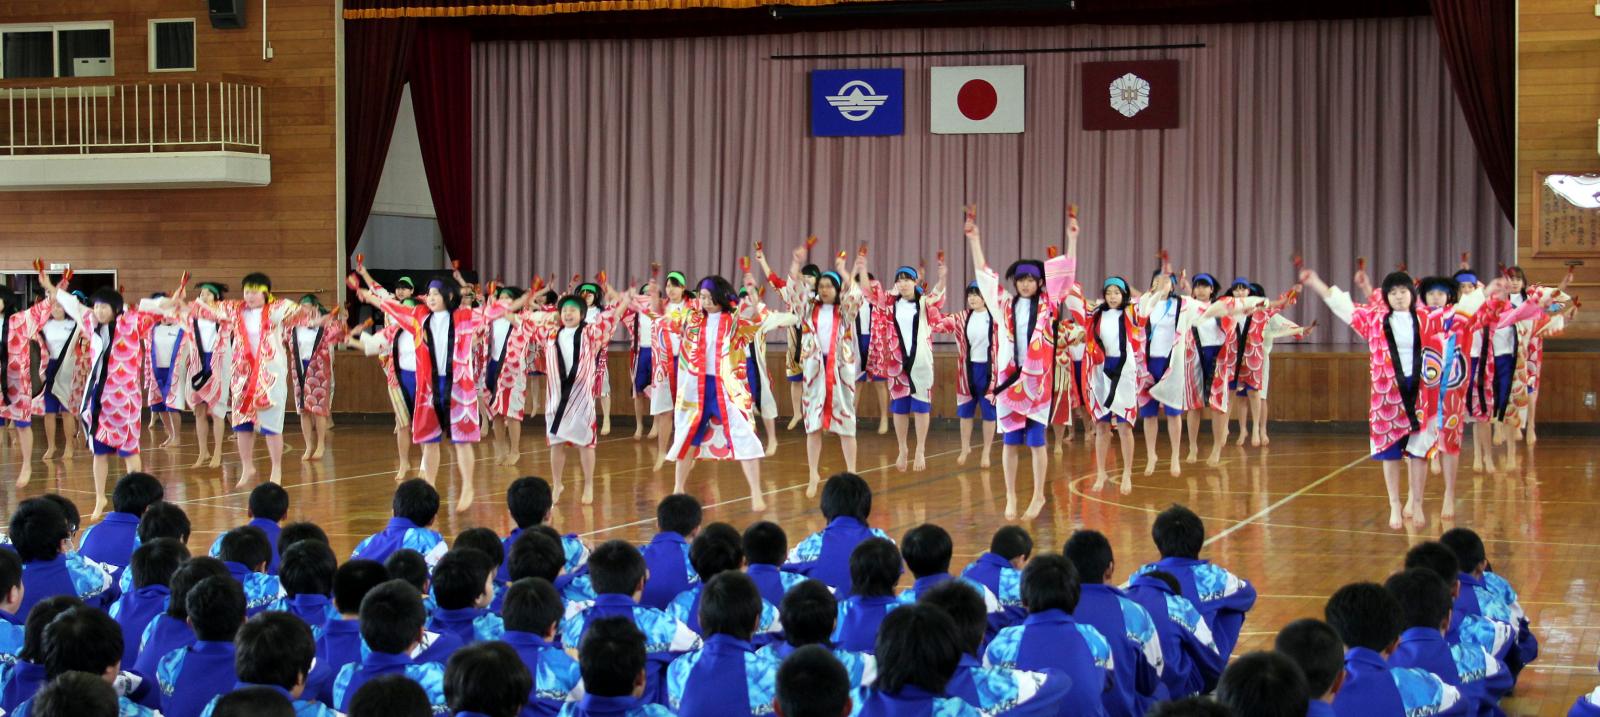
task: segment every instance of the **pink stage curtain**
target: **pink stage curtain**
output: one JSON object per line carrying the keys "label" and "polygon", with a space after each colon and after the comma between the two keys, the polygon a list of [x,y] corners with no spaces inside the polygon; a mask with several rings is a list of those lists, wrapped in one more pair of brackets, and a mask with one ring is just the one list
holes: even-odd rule
{"label": "pink stage curtain", "polygon": [[[817,258],[870,241],[877,274],[947,251],[956,288],[973,274],[961,234],[960,207],[978,203],[988,258],[999,268],[1061,240],[1067,202],[1080,204],[1083,227],[1079,281],[1094,295],[1108,273],[1146,284],[1162,247],[1191,274],[1248,275],[1276,295],[1293,281],[1291,258],[1298,250],[1332,282],[1347,286],[1357,256],[1366,256],[1377,276],[1405,261],[1415,273],[1454,272],[1461,251],[1471,251],[1480,270],[1511,257],[1514,237],[1480,166],[1430,18],[1187,26],[922,29],[704,38],[476,43],[473,48],[475,235],[480,269],[521,285],[532,274],[608,271],[618,280],[644,275],[652,259],[690,274],[737,272],[737,259],[761,239],[778,267],[808,232],[822,237]],[[1165,58],[1182,60],[1181,126],[1175,130],[1099,133],[1080,130],[1079,64],[1093,60]],[[1020,135],[935,136],[928,132],[927,67],[945,65],[1018,63],[1027,65],[1026,132]],[[808,69],[903,66],[908,87],[905,135],[891,138],[812,138],[807,124]],[[772,54],[915,51],[1182,43],[1197,41],[1208,47],[1174,51],[775,61]],[[1313,298],[1288,314],[1301,321],[1323,318],[1317,340],[1347,343],[1352,339]]]}

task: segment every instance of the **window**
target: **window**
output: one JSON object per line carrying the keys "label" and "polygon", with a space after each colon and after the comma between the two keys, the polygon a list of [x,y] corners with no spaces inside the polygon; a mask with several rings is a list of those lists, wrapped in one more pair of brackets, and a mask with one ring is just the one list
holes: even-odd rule
{"label": "window", "polygon": [[111,22],[81,22],[28,25],[0,25],[0,79],[109,76],[114,75],[113,26]]}
{"label": "window", "polygon": [[149,21],[149,72],[195,71],[196,67],[195,52],[195,18],[167,19]]}

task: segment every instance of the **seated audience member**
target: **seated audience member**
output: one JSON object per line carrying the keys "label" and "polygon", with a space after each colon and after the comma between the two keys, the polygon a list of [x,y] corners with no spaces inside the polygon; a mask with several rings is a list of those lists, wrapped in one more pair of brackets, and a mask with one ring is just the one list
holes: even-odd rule
{"label": "seated audience member", "polygon": [[416,682],[402,674],[387,674],[375,678],[365,683],[351,698],[346,714],[350,717],[433,717],[434,713],[427,692]]}
{"label": "seated audience member", "polygon": [[1423,568],[1414,568],[1392,575],[1384,586],[1401,606],[1403,631],[1388,663],[1395,668],[1411,667],[1426,670],[1458,689],[1469,703],[1468,714],[1477,717],[1505,717],[1498,705],[1499,699],[1511,690],[1512,679],[1508,669],[1484,649],[1475,645],[1451,646],[1443,634],[1449,624],[1452,598],[1448,585],[1435,573]]}
{"label": "seated audience member", "polygon": [[1250,583],[1221,567],[1198,557],[1205,541],[1204,525],[1199,516],[1184,506],[1175,504],[1158,515],[1152,525],[1152,537],[1161,559],[1134,572],[1134,576],[1153,570],[1161,570],[1172,574],[1179,582],[1183,596],[1193,602],[1209,626],[1220,655],[1225,660],[1230,657],[1247,613],[1255,604],[1256,590]]}
{"label": "seated audience member", "polygon": [[[758,652],[750,640],[760,622],[764,603],[753,580],[735,569],[712,575],[702,584],[698,601],[699,621],[705,641],[701,648],[689,652],[670,663],[667,674],[667,702],[681,717],[754,716],[766,713],[773,699],[778,659],[770,653]],[[703,533],[695,543],[708,539]]]}
{"label": "seated audience member", "polygon": [[[739,571],[744,565],[742,539],[738,531],[726,523],[713,523],[706,526],[695,538],[690,547],[690,559],[698,578],[696,584],[674,598],[667,608],[667,612],[684,623],[698,634],[705,635],[698,620],[704,585],[713,577],[725,571]],[[759,647],[774,640],[774,633],[781,629],[778,623],[778,607],[763,601],[760,620],[753,638]]]}
{"label": "seated audience member", "polygon": [[429,629],[440,633],[453,635],[465,644],[499,639],[504,630],[502,618],[487,609],[493,599],[493,580],[495,568],[490,557],[477,550],[469,548],[456,548],[447,552],[440,560],[434,572],[432,583],[437,605],[428,623]]}
{"label": "seated audience member", "polygon": [[1190,600],[1181,595],[1181,587],[1176,578],[1165,571],[1153,570],[1131,578],[1125,592],[1127,597],[1140,604],[1153,619],[1161,642],[1164,665],[1162,680],[1171,696],[1176,698],[1212,692],[1226,663],[1219,652],[1208,625]]}
{"label": "seated audience member", "polygon": [[1257,651],[1242,656],[1232,662],[1221,677],[1216,694],[1217,701],[1228,707],[1235,717],[1306,717],[1310,696],[1306,678],[1295,662],[1286,656],[1271,651]]}
{"label": "seated audience member", "polygon": [[305,693],[326,704],[332,705],[332,687],[334,678],[345,665],[359,662],[363,644],[360,633],[359,613],[361,602],[371,590],[389,579],[387,572],[382,565],[370,560],[351,560],[340,566],[335,572],[333,584],[334,606],[339,614],[338,618],[327,622],[320,636],[316,640],[316,656]]}
{"label": "seated audience member", "polygon": [[901,604],[892,591],[901,573],[902,561],[895,544],[884,538],[870,538],[857,545],[850,557],[850,577],[853,593],[840,601],[833,641],[838,647],[852,651],[869,652],[875,648],[879,627],[886,615]]}
{"label": "seated audience member", "polygon": [[497,614],[501,611],[504,592],[509,582],[498,577],[505,568],[506,548],[501,539],[492,529],[478,527],[460,531],[452,545],[453,550],[469,549],[481,552],[489,561],[492,566],[490,584],[492,586],[491,601],[488,607],[489,612]]}
{"label": "seated audience member", "polygon": [[189,557],[188,549],[181,543],[171,538],[159,538],[142,545],[134,551],[128,569],[133,574],[133,589],[122,594],[107,612],[122,628],[124,649],[122,663],[130,669],[136,664],[142,636],[150,623],[167,610],[171,595],[171,581],[178,569]]}
{"label": "seated audience member", "polygon": [[563,645],[581,645],[584,634],[596,620],[613,617],[624,618],[634,623],[645,636],[647,659],[645,702],[664,702],[661,685],[668,664],[679,656],[701,646],[701,640],[688,626],[661,610],[642,605],[637,601],[645,582],[646,564],[639,550],[627,541],[611,540],[595,548],[588,559],[589,577],[598,594],[594,601],[569,605],[567,618],[563,621],[561,632]]}
{"label": "seated audience member", "polygon": [[22,501],[12,515],[9,526],[9,537],[22,565],[23,598],[18,607],[19,613],[26,613],[38,602],[54,596],[74,596],[92,607],[106,609],[121,595],[108,570],[78,553],[67,551],[68,541],[76,530],[59,503],[46,496]]}
{"label": "seated audience member", "polygon": [[226,692],[237,680],[235,669],[236,649],[234,639],[246,616],[246,598],[240,584],[230,577],[209,577],[195,584],[185,595],[185,608],[196,639],[192,645],[170,652],[158,661],[155,675],[161,692],[160,703],[164,717],[198,717],[212,699]]}
{"label": "seated audience member", "polygon": [[580,696],[581,675],[578,663],[555,642],[558,627],[564,611],[564,606],[552,583],[542,578],[523,578],[513,583],[507,590],[503,615],[505,631],[500,639],[511,646],[533,677],[533,683],[527,696],[523,717],[552,717],[558,713],[564,703]]}
{"label": "seated audience member", "polygon": [[445,668],[444,691],[450,711],[458,717],[516,717],[524,707],[533,683],[532,676],[511,647],[502,642],[492,641],[470,645],[456,652]]}
{"label": "seated audience member", "polygon": [[1021,571],[1031,557],[1033,550],[1032,536],[1024,529],[1018,526],[1003,526],[992,535],[990,549],[964,568],[962,576],[982,584],[995,595],[1004,611],[1001,627],[1018,624],[1026,617],[1027,611],[1022,605],[1020,595]]}
{"label": "seated audience member", "polygon": [[872,687],[861,689],[857,714],[861,717],[897,717],[901,715],[939,715],[943,717],[980,717],[984,713],[957,697],[945,696],[946,688],[959,666],[962,652],[953,620],[943,611],[930,605],[910,604],[896,609],[884,618],[875,648],[880,666],[878,678]]}
{"label": "seated audience member", "polygon": [[755,581],[765,601],[773,605],[781,604],[784,594],[792,587],[806,580],[805,576],[797,572],[781,569],[788,550],[787,537],[781,526],[769,521],[760,521],[748,526],[740,538],[745,556],[746,564],[745,572]]}
{"label": "seated audience member", "polygon": [[[954,578],[949,571],[954,549],[953,541],[945,528],[932,524],[922,524],[908,531],[902,538],[899,549],[907,569],[911,572],[914,579],[913,585],[899,594],[899,599],[906,603],[915,602],[922,592]],[[1005,626],[1005,619],[998,597],[983,584],[973,580],[961,578],[984,599],[990,627],[986,632],[985,644],[1000,627]]]}
{"label": "seated audience member", "polygon": [[851,698],[852,684],[844,667],[830,652],[820,645],[812,644],[797,649],[782,661],[776,677],[776,695],[772,708],[777,717],[845,717],[852,712],[853,704]]}
{"label": "seated audience member", "polygon": [[[149,506],[140,520],[137,529],[137,544],[145,544],[159,538],[171,538],[183,544],[187,550],[191,529],[189,520],[182,508],[175,504],[161,501]],[[134,591],[131,571],[123,570],[118,580],[119,591],[124,593]]]}
{"label": "seated audience member", "polygon": [[[504,551],[508,556],[520,535],[532,528],[546,524],[553,504],[550,484],[542,478],[531,476],[524,476],[512,482],[507,491],[506,500],[508,512],[517,526],[503,541]],[[579,571],[585,564],[590,549],[574,534],[557,537],[563,551],[563,564],[559,574]],[[520,579],[509,575],[509,562],[502,565],[497,579],[507,583]]]}
{"label": "seated audience member", "polygon": [[1451,623],[1444,634],[1452,646],[1471,645],[1480,647],[1504,663],[1516,641],[1517,628],[1511,624],[1496,621],[1479,614],[1472,614],[1453,608],[1461,587],[1459,565],[1454,551],[1438,541],[1426,541],[1412,546],[1405,555],[1404,569],[1421,568],[1434,573],[1444,580],[1452,595]]}
{"label": "seated audience member", "polygon": [[1442,534],[1439,541],[1456,554],[1460,571],[1460,588],[1455,600],[1454,609],[1465,614],[1480,615],[1515,628],[1515,636],[1503,659],[1515,680],[1522,668],[1538,658],[1539,643],[1510,583],[1490,569],[1483,541],[1474,531],[1464,528],[1454,528]]}
{"label": "seated audience member", "polygon": [[280,560],[291,546],[303,540],[311,540],[332,546],[327,533],[318,525],[312,522],[298,521],[283,525],[279,535],[276,547]]}
{"label": "seated audience member", "polygon": [[823,530],[812,534],[793,547],[783,568],[820,580],[844,596],[851,594],[851,557],[857,545],[872,537],[890,540],[885,532],[867,525],[872,505],[872,492],[866,481],[854,473],[841,473],[830,477],[823,485],[819,507],[828,524]]}
{"label": "seated audience member", "polygon": [[22,574],[22,563],[16,553],[10,550],[0,550],[0,664],[11,664],[15,662],[24,645],[26,615],[19,612],[23,597]]}
{"label": "seated audience member", "polygon": [[35,717],[123,717],[120,708],[120,698],[113,687],[98,676],[83,672],[67,672],[53,680],[38,692],[32,701],[31,714]]}
{"label": "seated audience member", "polygon": [[[579,665],[585,693],[581,699],[564,704],[559,717],[672,717],[673,713],[663,705],[652,702],[647,697],[647,637],[634,622],[624,617],[602,617],[592,621],[579,643]],[[594,550],[596,555],[607,548],[605,543]],[[593,553],[589,562],[591,572],[595,566]]]}
{"label": "seated audience member", "polygon": [[276,554],[265,532],[253,525],[231,529],[221,537],[218,558],[223,561],[231,576],[241,585],[246,597],[248,617],[267,610],[281,610],[285,608],[287,595],[278,576],[266,574],[266,567],[276,558]]}
{"label": "seated audience member", "polygon": [[85,606],[82,601],[70,596],[55,596],[39,602],[28,614],[25,626],[24,644],[15,663],[7,667],[0,683],[0,712],[7,713],[15,711],[18,705],[32,697],[46,682],[46,668],[44,662],[44,630],[57,616],[72,609]]}
{"label": "seated audience member", "polygon": [[780,611],[780,622],[783,628],[783,641],[773,643],[761,648],[781,661],[800,648],[809,645],[817,645],[829,650],[846,669],[852,690],[876,680],[876,661],[871,654],[834,648],[832,638],[838,616],[837,602],[830,588],[818,579],[808,579],[792,587],[785,595]]}
{"label": "seated audience member", "polygon": [[[256,688],[266,688],[290,700],[296,717],[337,717],[337,713],[305,692],[315,656],[315,644],[308,626],[296,616],[281,612],[269,612],[250,618],[239,630],[236,637],[235,669],[237,677],[232,692]],[[225,695],[212,701],[202,713],[202,717],[213,717],[217,704]]]}
{"label": "seated audience member", "polygon": [[1283,628],[1275,638],[1274,651],[1286,656],[1298,666],[1307,683],[1309,699],[1307,717],[1334,717],[1333,700],[1345,681],[1344,655],[1345,649],[1336,632],[1328,625],[1320,620],[1305,618],[1293,622]]}
{"label": "seated audience member", "polygon": [[948,696],[957,697],[988,714],[1001,714],[1013,717],[1036,715],[1043,717],[1056,715],[1070,688],[1069,680],[1062,673],[1036,673],[996,666],[984,666],[979,659],[989,615],[983,600],[971,586],[961,581],[947,581],[924,592],[917,602],[940,608],[954,620],[962,652],[959,664],[944,692]]}
{"label": "seated audience member", "polygon": [[188,592],[201,581],[213,577],[230,577],[222,562],[206,556],[193,557],[181,564],[171,580],[171,593],[166,611],[152,619],[141,636],[138,657],[132,670],[151,679],[156,675],[160,660],[173,651],[192,645],[195,641],[195,633],[190,625],[186,604]]}
{"label": "seated audience member", "polygon": [[368,681],[384,675],[401,675],[423,687],[434,712],[444,712],[447,708],[443,692],[444,667],[438,662],[421,662],[412,656],[420,645],[426,619],[420,593],[404,580],[390,580],[371,589],[362,600],[359,615],[361,636],[367,648],[358,662],[345,665],[334,679],[332,693],[334,709],[349,714],[353,697]]}
{"label": "seated audience member", "polygon": [[990,644],[984,656],[984,664],[1034,671],[1053,671],[1064,674],[1071,680],[1071,688],[1063,704],[1063,711],[1076,715],[1100,716],[1105,714],[1104,692],[1115,688],[1111,649],[1105,638],[1092,626],[1077,622],[1073,616],[1082,592],[1075,566],[1064,556],[1047,554],[1034,557],[1023,571],[1022,596],[1029,613],[1022,624],[1003,629]]}
{"label": "seated audience member", "polygon": [[[44,646],[43,661],[46,679],[53,680],[72,671],[94,675],[108,685],[116,685],[119,679],[122,649],[120,627],[101,610],[80,605],[58,615],[45,628],[42,635]],[[125,696],[118,696],[119,714],[130,716],[153,717],[157,713]],[[31,702],[23,702],[7,714],[19,717],[31,714]]]}
{"label": "seated audience member", "polygon": [[147,473],[131,472],[119,479],[113,489],[112,501],[113,511],[104,515],[100,522],[84,530],[79,542],[79,553],[97,563],[110,568],[114,579],[120,579],[122,571],[129,565],[133,551],[139,544],[137,529],[142,516],[149,506],[163,498],[164,489],[159,481]]}
{"label": "seated audience member", "polygon": [[1162,679],[1165,667],[1165,659],[1153,617],[1143,607],[1108,582],[1115,574],[1115,562],[1111,545],[1103,534],[1092,530],[1078,530],[1070,536],[1064,547],[1063,553],[1073,563],[1080,580],[1080,597],[1073,619],[1096,628],[1112,647],[1116,689],[1107,692],[1106,702],[1108,715],[1127,717],[1141,717],[1155,702],[1169,698],[1169,693]]}
{"label": "seated audience member", "polygon": [[[245,526],[259,528],[269,542],[269,557],[265,569],[261,571],[269,575],[278,575],[280,562],[281,525],[289,510],[290,500],[286,491],[280,484],[265,482],[253,488],[248,499],[248,511],[251,519]],[[209,555],[227,561],[222,555],[222,543],[226,533],[211,545]]]}
{"label": "seated audience member", "polygon": [[664,610],[678,595],[699,583],[700,578],[694,570],[689,555],[691,542],[698,533],[702,518],[702,507],[696,498],[686,494],[675,494],[664,497],[657,505],[657,534],[640,550],[648,567],[645,588],[639,601],[642,605]]}
{"label": "seated audience member", "polygon": [[414,550],[423,556],[430,570],[447,550],[443,537],[430,527],[436,517],[441,501],[435,488],[423,479],[413,478],[402,483],[396,488],[392,502],[392,517],[383,530],[362,540],[352,552],[351,559],[366,559],[384,562],[394,552],[403,548]]}
{"label": "seated audience member", "polygon": [[340,613],[334,606],[331,597],[338,562],[330,546],[316,540],[303,540],[284,551],[278,576],[286,596],[284,608],[288,612],[297,616],[311,629],[314,639],[320,637],[328,621],[339,619]]}
{"label": "seated audience member", "polygon": [[1376,583],[1351,583],[1332,594],[1325,607],[1326,620],[1347,647],[1345,658],[1345,680],[1332,704],[1337,717],[1405,717],[1421,714],[1459,717],[1467,714],[1469,703],[1462,699],[1460,692],[1436,676],[1421,669],[1391,667],[1387,661],[1403,631],[1401,606],[1390,593]]}
{"label": "seated audience member", "polygon": [[295,715],[294,708],[290,700],[275,690],[263,687],[251,687],[229,693],[219,697],[212,713],[212,717],[291,717]]}

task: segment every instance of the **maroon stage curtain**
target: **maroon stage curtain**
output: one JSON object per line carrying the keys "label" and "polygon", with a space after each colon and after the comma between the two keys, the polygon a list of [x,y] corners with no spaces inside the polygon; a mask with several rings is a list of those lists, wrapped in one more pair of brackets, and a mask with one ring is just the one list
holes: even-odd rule
{"label": "maroon stage curtain", "polygon": [[1479,158],[1503,213],[1508,220],[1514,221],[1514,123],[1515,3],[1505,0],[1432,0],[1432,7],[1443,53],[1451,74],[1455,93],[1474,141]]}
{"label": "maroon stage curtain", "polygon": [[470,31],[457,26],[429,22],[418,29],[410,63],[410,82],[421,152],[437,219],[445,246],[451,258],[458,261],[463,269],[474,269],[472,185],[473,181],[471,41]]}
{"label": "maroon stage curtain", "polygon": [[345,106],[346,138],[345,155],[346,231],[345,252],[352,252],[359,240],[369,217],[392,135],[401,96],[408,72],[416,28],[416,20],[397,19],[392,20],[346,23],[345,30]]}

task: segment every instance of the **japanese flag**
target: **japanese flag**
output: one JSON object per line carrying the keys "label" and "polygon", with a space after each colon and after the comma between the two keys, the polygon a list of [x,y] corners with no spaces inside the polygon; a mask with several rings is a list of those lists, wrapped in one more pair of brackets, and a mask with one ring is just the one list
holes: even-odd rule
{"label": "japanese flag", "polygon": [[930,108],[930,129],[935,134],[992,133],[1020,133],[1024,131],[1024,65],[1003,65],[997,66],[931,67]]}

